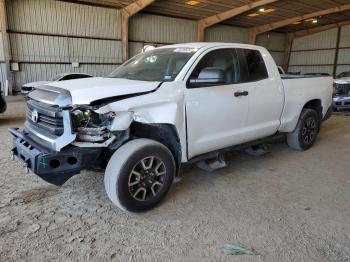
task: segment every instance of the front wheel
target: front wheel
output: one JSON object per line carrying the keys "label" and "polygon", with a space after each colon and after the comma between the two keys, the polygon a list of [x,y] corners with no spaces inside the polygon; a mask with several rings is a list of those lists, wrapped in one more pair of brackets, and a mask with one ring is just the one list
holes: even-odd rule
{"label": "front wheel", "polygon": [[146,211],[154,207],[161,202],[169,190],[175,175],[175,162],[172,154],[168,148],[162,144],[156,141],[148,139],[135,139],[125,144],[116,151],[112,156],[107,166],[105,174],[104,181],[106,192],[111,201],[118,207],[126,211],[137,212]]}
{"label": "front wheel", "polygon": [[320,124],[320,119],[318,113],[313,109],[309,109],[307,108],[302,110],[301,114],[296,127],[292,133],[287,133],[287,142],[288,146],[296,150],[304,151],[312,147],[314,143],[319,132]]}

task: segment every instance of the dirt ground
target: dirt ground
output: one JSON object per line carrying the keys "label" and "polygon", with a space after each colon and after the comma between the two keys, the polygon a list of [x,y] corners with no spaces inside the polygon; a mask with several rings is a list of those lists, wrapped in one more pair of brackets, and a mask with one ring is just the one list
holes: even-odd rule
{"label": "dirt ground", "polygon": [[[75,176],[62,187],[56,187],[48,184],[32,174],[25,175],[18,161],[12,162],[9,156],[11,138],[6,128],[23,125],[25,103],[17,97],[11,99],[7,113],[0,116],[0,261],[153,261],[350,261],[350,117],[343,113],[332,117],[324,126],[315,146],[307,152],[297,152],[290,149],[283,143],[272,145],[270,154],[260,157],[252,157],[240,152],[227,155],[228,167],[212,173],[206,173],[193,166],[184,168],[182,180],[174,186],[164,202],[158,208],[143,214],[127,214],[114,207],[106,196],[103,185],[103,174],[91,171]],[[219,247],[229,243],[242,245],[256,250],[259,255],[248,255],[232,256],[223,254]]]}

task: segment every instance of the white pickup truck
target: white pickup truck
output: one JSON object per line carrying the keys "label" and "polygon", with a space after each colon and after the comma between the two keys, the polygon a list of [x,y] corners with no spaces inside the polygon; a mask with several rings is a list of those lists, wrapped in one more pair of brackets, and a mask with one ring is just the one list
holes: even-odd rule
{"label": "white pickup truck", "polygon": [[24,165],[46,181],[59,186],[83,169],[98,167],[106,168],[104,181],[106,191],[111,201],[121,209],[136,212],[148,210],[158,204],[166,195],[184,163],[219,161],[222,165],[222,152],[240,146],[256,145],[277,135],[285,135],[287,144],[295,150],[307,150],[313,145],[322,123],[330,115],[332,104],[332,77],[281,76],[273,59],[265,48],[251,45],[223,43],[187,43],[160,47],[135,56],[119,67],[106,78],[92,78],[52,83],[39,87],[29,95],[27,117],[24,129],[13,128],[9,130],[14,135],[12,154],[19,157]]}

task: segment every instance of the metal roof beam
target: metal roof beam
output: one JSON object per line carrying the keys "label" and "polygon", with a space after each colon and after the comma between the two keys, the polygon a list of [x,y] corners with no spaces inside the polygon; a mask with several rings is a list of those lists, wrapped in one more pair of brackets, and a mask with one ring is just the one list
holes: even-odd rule
{"label": "metal roof beam", "polygon": [[255,42],[256,35],[270,31],[298,22],[303,20],[312,18],[329,14],[341,12],[348,10],[350,10],[350,4],[346,4],[346,5],[337,6],[335,7],[307,14],[291,18],[275,22],[252,28],[251,31],[251,35],[255,35],[255,37],[251,37],[250,39],[250,43],[254,44]]}
{"label": "metal roof beam", "polygon": [[238,15],[243,13],[260,6],[269,4],[277,1],[279,0],[260,0],[252,2],[251,2],[245,5],[228,10],[227,11],[204,18],[198,21],[197,26],[197,40],[201,42],[204,41],[204,37],[205,29],[211,26]]}
{"label": "metal roof beam", "polygon": [[289,33],[294,39],[318,33],[328,30],[344,26],[350,24],[350,20],[349,20],[341,22],[330,24],[314,28],[307,29]]}

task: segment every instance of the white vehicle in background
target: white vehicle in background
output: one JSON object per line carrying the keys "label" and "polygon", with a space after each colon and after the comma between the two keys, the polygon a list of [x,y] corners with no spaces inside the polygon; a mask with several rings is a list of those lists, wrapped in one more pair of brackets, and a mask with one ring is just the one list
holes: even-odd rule
{"label": "white vehicle in background", "polygon": [[54,82],[39,87],[29,95],[28,114],[24,130],[14,128],[9,130],[14,135],[12,154],[20,158],[26,167],[45,180],[60,186],[81,170],[96,167],[106,168],[104,181],[107,194],[112,202],[123,210],[139,212],[152,208],[162,200],[170,189],[175,177],[179,175],[181,165],[187,163],[198,163],[208,169],[224,166],[223,154],[226,150],[251,145],[257,145],[277,136],[286,136],[287,145],[296,150],[307,150],[314,144],[322,122],[329,117],[332,107],[332,77],[281,76],[271,55],[265,48],[251,45],[224,43],[189,43],[161,47],[139,54],[120,66],[107,78],[92,78],[61,82]]}
{"label": "white vehicle in background", "polygon": [[341,109],[350,109],[350,71],[348,71],[342,73],[338,75],[334,81],[334,88],[333,107],[333,111],[337,111]]}
{"label": "white vehicle in background", "polygon": [[64,74],[60,74],[52,79],[53,80],[45,81],[41,81],[33,82],[25,84],[21,87],[21,94],[26,97],[31,91],[35,90],[38,86],[43,86],[41,85],[47,84],[51,82],[56,82],[70,80],[76,79],[87,78],[93,77],[93,76],[88,74],[82,73],[62,73]]}

